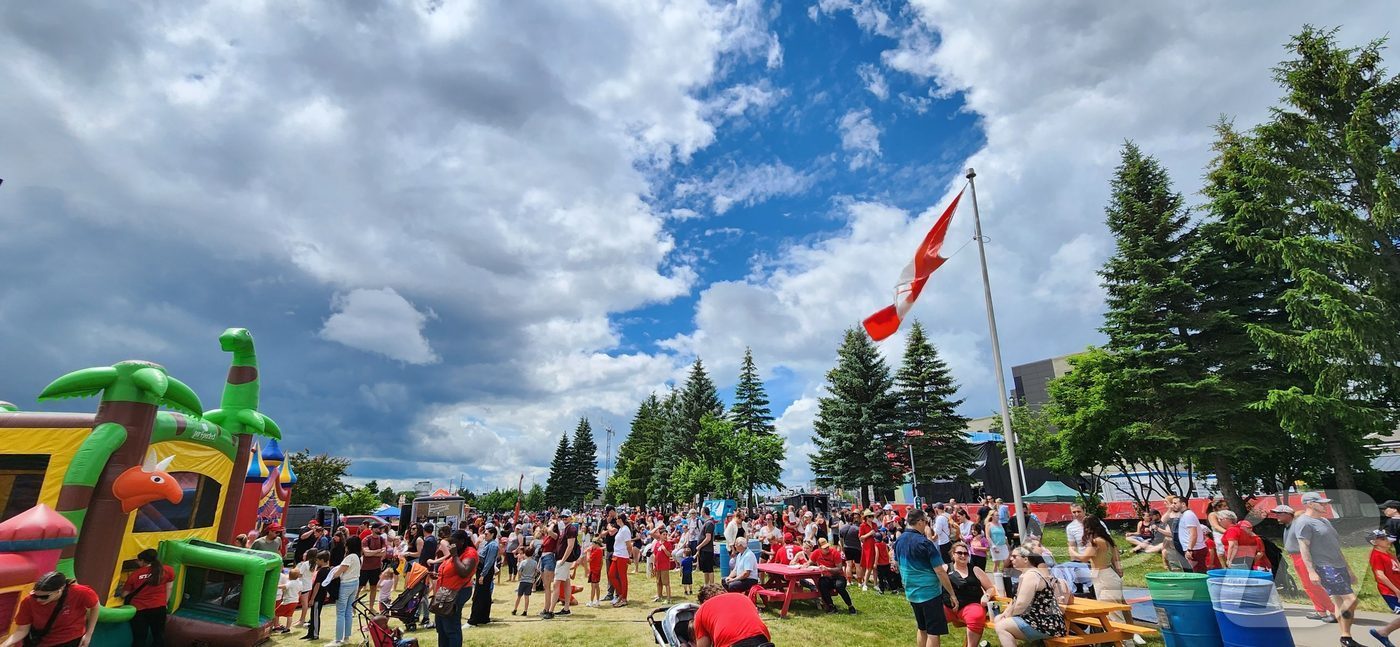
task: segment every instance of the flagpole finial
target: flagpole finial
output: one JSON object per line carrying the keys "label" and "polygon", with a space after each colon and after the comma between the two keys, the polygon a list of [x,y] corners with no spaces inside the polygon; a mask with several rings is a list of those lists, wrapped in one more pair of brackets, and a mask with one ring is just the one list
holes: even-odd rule
{"label": "flagpole finial", "polygon": [[968,179],[972,179],[976,177],[975,169],[968,167],[965,177]]}

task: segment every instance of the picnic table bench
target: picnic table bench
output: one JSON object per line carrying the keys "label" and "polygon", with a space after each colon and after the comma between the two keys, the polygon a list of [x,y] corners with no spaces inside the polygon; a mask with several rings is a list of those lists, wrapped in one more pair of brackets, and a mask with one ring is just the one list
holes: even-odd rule
{"label": "picnic table bench", "polygon": [[[1071,604],[1061,607],[1065,615],[1067,636],[1047,639],[1043,643],[1049,647],[1107,644],[1113,644],[1132,639],[1133,635],[1152,636],[1158,634],[1157,630],[1128,623],[1114,621],[1109,616],[1117,611],[1130,618],[1131,606],[1124,604],[1076,597]],[[1012,602],[1012,598],[996,597],[997,601],[1008,607]]]}
{"label": "picnic table bench", "polygon": [[804,588],[802,582],[809,579],[814,582],[826,569],[819,567],[810,567],[792,566],[775,563],[760,563],[757,568],[761,576],[759,584],[750,589],[749,595],[756,605],[760,603],[766,608],[770,602],[774,603],[781,602],[780,618],[786,618],[792,601],[817,599],[821,596],[817,591]]}

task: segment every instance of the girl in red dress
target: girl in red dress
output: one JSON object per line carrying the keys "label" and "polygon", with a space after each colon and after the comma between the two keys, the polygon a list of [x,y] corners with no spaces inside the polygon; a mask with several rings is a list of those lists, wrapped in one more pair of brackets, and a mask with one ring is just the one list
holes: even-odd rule
{"label": "girl in red dress", "polygon": [[866,510],[859,528],[860,538],[862,547],[859,579],[862,590],[868,590],[868,582],[875,580],[876,570],[876,543],[875,535],[878,527],[875,521],[875,513],[870,510]]}

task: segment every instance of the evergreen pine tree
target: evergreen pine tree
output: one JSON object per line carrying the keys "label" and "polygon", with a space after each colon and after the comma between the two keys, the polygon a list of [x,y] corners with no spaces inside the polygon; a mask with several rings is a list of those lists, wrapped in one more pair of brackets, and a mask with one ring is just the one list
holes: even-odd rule
{"label": "evergreen pine tree", "polygon": [[893,381],[888,367],[873,343],[860,329],[846,330],[837,365],[827,373],[827,396],[820,398],[813,439],[819,450],[811,456],[811,466],[819,485],[860,489],[862,502],[869,503],[868,485],[881,490],[893,488],[894,472],[889,456],[901,442],[898,426],[898,401],[893,391]]}
{"label": "evergreen pine tree", "polygon": [[636,506],[645,504],[654,465],[658,458],[659,446],[664,428],[661,416],[661,402],[653,392],[640,405],[632,421],[629,433],[620,446],[616,464],[608,483],[609,503],[626,503]]}
{"label": "evergreen pine tree", "polygon": [[[759,377],[750,348],[746,348],[730,417],[736,431],[757,436],[774,436],[776,432],[764,386]],[[747,500],[752,501],[755,487],[781,487],[781,453],[774,455],[770,454],[744,471],[753,481],[746,484]]]}
{"label": "evergreen pine tree", "polygon": [[567,433],[561,435],[558,447],[551,463],[550,471],[546,484],[546,502],[551,507],[563,507],[568,505],[573,492],[571,469],[573,465]]}
{"label": "evergreen pine tree", "polygon": [[646,501],[655,504],[663,504],[672,502],[673,490],[671,486],[672,475],[680,457],[687,453],[690,446],[686,440],[679,413],[680,405],[680,395],[672,390],[662,401],[656,412],[656,418],[660,427],[657,437],[657,457],[652,462],[652,472],[647,487]]}
{"label": "evergreen pine tree", "polygon": [[[1241,492],[1286,490],[1303,468],[1296,465],[1300,457],[1322,453],[1311,436],[1301,436],[1284,431],[1277,415],[1261,406],[1270,391],[1307,385],[1303,378],[1275,358],[1268,357],[1247,333],[1249,325],[1282,332],[1289,327],[1282,297],[1292,281],[1264,263],[1257,262],[1237,245],[1241,239],[1278,236],[1246,208],[1257,197],[1244,166],[1246,139],[1223,120],[1217,126],[1216,156],[1208,169],[1204,192],[1211,218],[1200,225],[1190,265],[1190,279],[1202,295],[1199,332],[1193,337],[1193,347],[1204,357],[1219,388],[1198,393],[1194,413],[1218,431],[1196,438],[1195,449],[1214,470],[1219,490],[1238,515],[1247,512]],[[1313,450],[1300,453],[1295,450],[1311,446]]]}
{"label": "evergreen pine tree", "polygon": [[678,402],[678,415],[683,435],[682,439],[687,445],[692,444],[699,434],[701,422],[705,415],[712,415],[718,418],[724,416],[724,407],[718,396],[715,384],[708,375],[701,360],[697,358],[693,364]]}
{"label": "evergreen pine tree", "polygon": [[1122,160],[1111,183],[1112,196],[1106,210],[1106,223],[1116,239],[1116,250],[1100,271],[1108,307],[1101,331],[1107,336],[1112,378],[1107,384],[1116,390],[1105,401],[1124,412],[1127,425],[1109,437],[1145,457],[1190,459],[1191,439],[1219,431],[1193,415],[1202,390],[1213,388],[1212,380],[1191,344],[1201,295],[1188,280],[1188,263],[1194,237],[1181,195],[1172,191],[1169,176],[1159,162],[1128,141],[1123,147]]}
{"label": "evergreen pine tree", "polygon": [[571,504],[580,505],[584,502],[593,500],[597,495],[599,487],[598,482],[597,449],[589,421],[585,418],[581,418],[576,428],[571,449],[573,458],[572,473],[573,490]]}
{"label": "evergreen pine tree", "polygon": [[1283,298],[1290,324],[1288,331],[1250,325],[1249,332],[1264,349],[1307,377],[1308,385],[1270,391],[1264,403],[1292,433],[1320,438],[1333,469],[1345,513],[1358,513],[1355,473],[1366,468],[1368,439],[1394,430],[1400,414],[1400,279],[1400,155],[1394,147],[1400,136],[1400,78],[1388,76],[1382,65],[1380,40],[1358,49],[1338,48],[1333,33],[1307,27],[1289,43],[1295,58],[1275,67],[1275,77],[1287,93],[1268,121],[1257,128],[1243,164],[1257,193],[1242,208],[1266,226],[1258,236],[1242,236],[1239,243],[1254,257],[1291,280]]}
{"label": "evergreen pine tree", "polygon": [[[927,337],[921,324],[915,320],[909,331],[902,365],[895,377],[898,399],[898,431],[903,434],[916,429],[921,434],[906,437],[914,455],[915,473],[919,481],[926,483],[936,480],[954,480],[966,482],[976,454],[966,437],[967,418],[956,412],[963,399],[954,399],[958,388],[947,365]],[[908,466],[908,453],[900,446],[898,463]]]}

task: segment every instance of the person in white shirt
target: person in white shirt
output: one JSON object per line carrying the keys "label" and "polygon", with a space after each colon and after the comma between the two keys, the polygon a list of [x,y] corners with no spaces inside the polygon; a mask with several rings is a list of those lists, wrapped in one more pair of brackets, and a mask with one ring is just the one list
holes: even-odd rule
{"label": "person in white shirt", "polygon": [[1185,550],[1187,560],[1193,572],[1206,573],[1207,567],[1206,534],[1208,530],[1200,521],[1198,516],[1189,507],[1185,499],[1174,495],[1167,498],[1172,510],[1181,514],[1178,531],[1182,548]]}
{"label": "person in white shirt", "polygon": [[756,557],[752,551],[748,549],[747,542],[740,542],[734,545],[735,552],[729,577],[724,578],[724,585],[727,592],[747,594],[749,590],[758,583],[758,563]]}
{"label": "person in white shirt", "polygon": [[329,585],[332,579],[340,578],[339,595],[336,601],[336,640],[330,645],[337,646],[346,643],[355,627],[353,602],[357,595],[360,582],[363,546],[359,537],[351,536],[346,541],[346,553],[341,563],[333,569],[321,583],[323,587]]}
{"label": "person in white shirt", "polygon": [[628,570],[630,566],[633,534],[629,523],[624,516],[619,516],[617,520],[617,531],[614,536],[613,547],[613,558],[608,571],[609,581],[617,595],[617,599],[613,603],[614,608],[628,605],[627,595],[628,589]]}
{"label": "person in white shirt", "polygon": [[1067,547],[1071,561],[1084,562],[1088,561],[1082,554],[1085,546],[1084,537],[1084,526],[1085,512],[1079,504],[1071,504],[1070,509],[1072,520],[1066,527]]}
{"label": "person in white shirt", "polygon": [[943,504],[936,505],[936,515],[933,526],[934,536],[933,540],[940,552],[945,564],[952,563],[951,547],[953,542],[951,535],[951,528],[948,513],[942,508]]}

